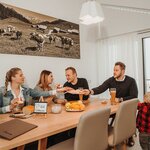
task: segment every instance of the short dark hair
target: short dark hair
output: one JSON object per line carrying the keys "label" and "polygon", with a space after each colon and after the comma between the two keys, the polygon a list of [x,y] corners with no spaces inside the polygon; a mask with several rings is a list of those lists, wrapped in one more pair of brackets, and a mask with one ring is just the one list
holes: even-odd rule
{"label": "short dark hair", "polygon": [[124,63],[120,62],[116,62],[115,65],[115,66],[119,65],[122,70],[125,70],[126,66]]}
{"label": "short dark hair", "polygon": [[73,70],[71,71],[75,74],[77,74],[76,69],[72,67],[68,67],[64,70],[66,71],[69,70]]}

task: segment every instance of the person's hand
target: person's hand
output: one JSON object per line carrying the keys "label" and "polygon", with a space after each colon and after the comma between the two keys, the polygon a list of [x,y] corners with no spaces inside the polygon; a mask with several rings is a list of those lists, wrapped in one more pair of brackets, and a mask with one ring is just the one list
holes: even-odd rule
{"label": "person's hand", "polygon": [[89,95],[90,94],[90,90],[88,89],[83,89],[82,91],[83,95]]}
{"label": "person's hand", "polygon": [[55,85],[57,90],[58,89],[59,89],[63,87],[62,84],[57,84]]}
{"label": "person's hand", "polygon": [[90,102],[90,100],[88,98],[87,100],[83,100],[83,104],[89,104]]}
{"label": "person's hand", "polygon": [[74,89],[70,87],[64,87],[66,90],[66,92]]}
{"label": "person's hand", "polygon": [[123,98],[115,98],[115,102],[118,103],[119,103],[123,102]]}
{"label": "person's hand", "polygon": [[16,106],[17,108],[18,104],[19,98],[16,98],[12,100],[10,104],[10,110],[13,110]]}
{"label": "person's hand", "polygon": [[70,87],[64,87],[56,90],[58,92],[67,92],[73,89]]}
{"label": "person's hand", "polygon": [[80,92],[80,90],[76,89],[78,90],[73,89],[68,91],[67,92],[67,93],[74,94],[79,94]]}
{"label": "person's hand", "polygon": [[76,89],[78,90],[73,89],[68,91],[67,92],[67,93],[74,94],[84,94],[83,91],[84,90]]}
{"label": "person's hand", "polygon": [[115,102],[117,103],[121,102],[119,100],[119,98],[115,98]]}

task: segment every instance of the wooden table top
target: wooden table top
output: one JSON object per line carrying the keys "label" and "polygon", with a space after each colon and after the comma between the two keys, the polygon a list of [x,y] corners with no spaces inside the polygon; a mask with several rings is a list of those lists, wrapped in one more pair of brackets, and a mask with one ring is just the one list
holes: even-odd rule
{"label": "wooden table top", "polygon": [[[46,137],[62,132],[72,128],[76,127],[79,121],[80,116],[85,113],[92,110],[101,108],[106,107],[111,107],[111,114],[116,113],[117,110],[119,105],[115,105],[111,106],[110,105],[109,103],[105,104],[101,104],[101,101],[97,99],[94,100],[93,100],[88,104],[86,104],[86,106],[85,111],[81,112],[66,112],[64,106],[62,112],[59,114],[52,114],[49,109],[47,116],[46,114],[46,118],[42,115],[33,115],[33,117],[26,119],[24,119],[22,120],[33,124],[38,125],[38,127],[22,135],[17,137],[10,141],[0,138],[0,150],[6,150],[10,149],[33,142],[34,141],[39,140]],[[0,117],[0,123],[2,123],[12,119],[12,118],[9,117],[10,114],[1,114]]]}

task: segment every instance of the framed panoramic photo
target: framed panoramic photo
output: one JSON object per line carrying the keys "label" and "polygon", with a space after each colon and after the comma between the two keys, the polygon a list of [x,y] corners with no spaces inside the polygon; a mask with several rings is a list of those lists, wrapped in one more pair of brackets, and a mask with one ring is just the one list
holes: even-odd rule
{"label": "framed panoramic photo", "polygon": [[36,102],[34,106],[34,113],[45,114],[47,113],[47,103],[45,102]]}
{"label": "framed panoramic photo", "polygon": [[5,3],[0,3],[0,53],[5,54],[29,55],[36,56],[60,57],[67,58],[72,58],[79,59],[80,57],[80,53],[79,32],[79,25],[77,24],[49,16],[44,15],[34,12],[30,11],[20,8],[4,4]]}

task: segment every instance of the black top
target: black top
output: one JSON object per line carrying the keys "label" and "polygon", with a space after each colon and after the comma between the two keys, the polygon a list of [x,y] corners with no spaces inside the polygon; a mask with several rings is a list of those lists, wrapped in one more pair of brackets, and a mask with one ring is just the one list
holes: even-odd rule
{"label": "black top", "polygon": [[[84,89],[89,89],[89,87],[86,79],[84,78],[77,78],[78,80],[76,84],[74,86],[72,83],[66,82],[64,85],[64,87],[70,87],[76,90],[77,89],[80,87],[82,87]],[[66,93],[65,95],[65,99],[69,100],[67,101],[75,100],[79,100],[79,95],[78,94],[74,94]],[[83,100],[87,100],[89,97],[90,96],[85,96],[84,94],[83,99]]]}
{"label": "black top", "polygon": [[108,89],[112,88],[116,88],[116,97],[119,98],[123,98],[123,100],[129,100],[127,99],[137,98],[138,96],[138,91],[135,79],[132,78],[128,76],[125,76],[125,79],[122,81],[118,81],[113,77],[112,77],[108,79],[101,85],[97,87],[92,89],[94,91],[94,95],[102,93]]}

